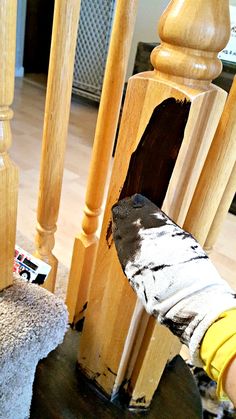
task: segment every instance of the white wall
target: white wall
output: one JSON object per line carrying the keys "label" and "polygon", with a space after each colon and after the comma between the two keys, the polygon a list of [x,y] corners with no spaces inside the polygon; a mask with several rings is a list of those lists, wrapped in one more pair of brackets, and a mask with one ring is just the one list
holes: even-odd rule
{"label": "white wall", "polygon": [[127,78],[132,75],[137,46],[138,42],[158,42],[159,38],[157,34],[157,24],[161,15],[168,4],[170,0],[139,0],[137,18],[134,33],[131,49],[130,57],[129,61],[127,74]]}

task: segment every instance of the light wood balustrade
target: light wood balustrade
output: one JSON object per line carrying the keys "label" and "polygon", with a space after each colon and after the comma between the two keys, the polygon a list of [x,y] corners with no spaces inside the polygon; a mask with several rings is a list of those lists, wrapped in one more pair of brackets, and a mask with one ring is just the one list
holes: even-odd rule
{"label": "light wood balustrade", "polygon": [[[94,272],[92,279],[87,312],[80,347],[79,359],[80,369],[108,395],[113,396],[122,382],[129,381],[128,391],[131,397],[130,405],[134,407],[147,407],[150,403],[167,360],[180,349],[174,338],[151,319],[140,316],[138,309],[134,310],[136,299],[121,270],[112,240],[110,224],[112,206],[119,198],[138,192],[145,194],[160,206],[179,224],[183,225],[187,214],[226,100],[226,93],[211,84],[211,80],[218,76],[221,71],[221,63],[217,56],[219,51],[226,45],[229,35],[229,9],[227,0],[200,0],[196,3],[185,1],[173,0],[165,11],[159,23],[159,32],[162,43],[152,52],[152,61],[155,71],[135,75],[129,81],[121,124],[117,148]],[[143,339],[139,339],[137,335],[130,340],[129,345],[133,345],[131,350],[126,344],[126,337],[132,337],[130,326],[137,328],[136,315],[142,329],[143,322],[147,325]],[[126,372],[119,374],[126,361]],[[136,352],[137,360],[132,358],[132,352]],[[120,383],[115,379],[118,373]]]}
{"label": "light wood balustrade", "polygon": [[[235,163],[231,174],[217,210],[216,214],[212,223],[204,246],[206,251],[210,253],[215,244],[219,235],[222,225],[222,224],[226,217],[236,191],[236,163]],[[235,125],[235,119],[234,122]],[[235,154],[236,157],[236,151]]]}
{"label": "light wood balustrade", "polygon": [[16,42],[16,24],[17,0],[2,0],[0,3],[0,19],[1,23],[0,32],[0,49],[1,53],[0,74],[0,235],[1,239],[0,250],[0,291],[13,283],[13,275],[12,275],[15,243],[16,227],[17,198],[18,184],[18,171],[15,165],[9,157],[8,150],[10,148],[12,139],[10,123],[13,113],[10,107],[13,101],[14,89],[15,56]]}
{"label": "light wood balustrade", "polygon": [[124,84],[136,15],[137,4],[137,0],[121,0],[117,2],[112,33],[105,72],[102,92],[95,135],[88,182],[87,187],[84,214],[82,225],[82,231],[75,239],[67,295],[66,301],[69,312],[69,318],[71,323],[75,323],[85,315],[85,310],[87,305],[89,288],[93,271],[97,248],[98,241],[97,234],[99,219],[101,212],[112,149],[117,127]]}
{"label": "light wood balustrade", "polygon": [[[191,231],[193,235],[197,237],[200,243],[204,245],[207,239],[211,242],[210,246],[212,246],[213,235],[210,240],[208,234],[214,230],[214,242],[216,239],[216,224],[218,224],[218,230],[224,218],[222,214],[226,214],[235,193],[236,185],[232,186],[234,174],[226,192],[225,192],[235,164],[236,156],[236,77],[235,77],[226,103],[224,111],[216,132],[202,172],[190,207],[184,225],[186,229]],[[214,226],[211,224],[220,206],[217,218],[214,222]],[[221,217],[219,214],[223,209]],[[205,246],[209,248],[209,243]]]}
{"label": "light wood balustrade", "polygon": [[56,0],[55,3],[51,47],[47,87],[46,101],[44,121],[39,193],[38,202],[36,244],[36,256],[48,263],[53,267],[44,286],[51,291],[54,290],[58,261],[52,252],[54,245],[54,237],[59,210],[64,164],[64,160],[67,136],[70,107],[74,61],[80,5],[80,0]]}
{"label": "light wood balustrade", "polygon": [[[226,44],[230,34],[228,0],[199,0],[193,3],[186,0],[172,0],[159,22],[160,47],[155,48],[151,56],[154,70],[133,76],[129,81],[122,117],[117,148],[106,205],[100,240],[96,236],[113,143],[115,136],[137,7],[137,0],[119,0],[117,4],[96,130],[81,233],[75,239],[67,296],[71,322],[76,322],[82,317],[87,303],[85,326],[82,334],[78,358],[80,370],[112,399],[122,387],[130,397],[129,407],[144,408],[149,406],[167,361],[179,351],[180,343],[170,332],[145,313],[122,272],[112,239],[111,218],[111,207],[120,199],[138,192],[144,194],[159,206],[176,222],[190,231],[208,250],[214,245],[220,226],[235,192],[236,170],[235,160],[236,150],[236,78],[224,108],[227,94],[210,82],[219,75],[222,66],[217,54]],[[37,219],[36,256],[53,266],[45,287],[54,291],[58,259],[52,253],[59,210],[69,116],[75,51],[80,5],[80,0],[55,0],[55,6],[45,111]],[[18,179],[18,171],[8,154],[11,143],[10,121],[13,114],[10,108],[13,100],[15,61],[16,16],[17,0],[0,0],[0,48],[2,60],[0,68],[0,233],[1,241],[0,264],[0,291],[11,284],[15,241]]]}

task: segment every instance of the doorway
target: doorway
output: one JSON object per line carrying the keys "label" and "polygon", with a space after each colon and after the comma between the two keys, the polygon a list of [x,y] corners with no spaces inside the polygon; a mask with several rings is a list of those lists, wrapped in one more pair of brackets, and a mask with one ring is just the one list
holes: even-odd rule
{"label": "doorway", "polygon": [[25,70],[25,77],[37,82],[44,83],[46,84],[48,70],[50,50],[52,28],[54,4],[54,0],[27,0],[25,35],[23,66]]}

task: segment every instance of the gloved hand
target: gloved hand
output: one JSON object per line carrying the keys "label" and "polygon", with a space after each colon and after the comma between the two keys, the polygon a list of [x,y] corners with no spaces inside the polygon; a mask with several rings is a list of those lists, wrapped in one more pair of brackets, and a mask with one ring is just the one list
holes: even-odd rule
{"label": "gloved hand", "polygon": [[201,247],[191,234],[187,233],[166,216],[159,208],[146,198],[137,194],[129,198],[123,199],[113,206],[112,210],[113,220],[113,237],[121,265],[131,285],[141,300],[147,312],[156,317],[158,321],[168,327],[181,341],[189,346],[192,362],[198,366],[202,366],[202,362],[199,356],[199,349],[202,338],[209,327],[218,317],[222,312],[236,307],[236,296],[234,292],[220,276]]}

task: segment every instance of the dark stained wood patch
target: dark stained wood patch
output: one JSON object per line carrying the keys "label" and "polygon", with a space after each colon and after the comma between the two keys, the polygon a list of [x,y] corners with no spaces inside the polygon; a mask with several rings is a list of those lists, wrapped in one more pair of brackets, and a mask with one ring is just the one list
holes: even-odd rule
{"label": "dark stained wood patch", "polygon": [[159,207],[162,206],[171,176],[178,154],[184,136],[184,132],[188,117],[190,108],[190,101],[180,101],[173,98],[168,98],[155,108],[138,146],[134,153],[132,154],[128,171],[119,199],[122,199],[135,193],[140,193],[149,199]]}
{"label": "dark stained wood patch", "polygon": [[[137,148],[131,157],[129,167],[125,181],[119,197],[119,200],[137,193],[144,195],[159,207],[162,206],[179,151],[184,137],[184,133],[190,110],[191,102],[186,100],[182,101],[172,98],[168,98],[158,105],[154,110]],[[106,237],[107,243],[110,248],[111,242],[110,238],[112,231],[111,226],[109,225]]]}

